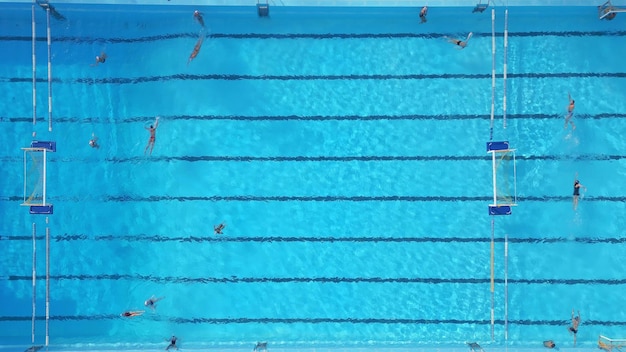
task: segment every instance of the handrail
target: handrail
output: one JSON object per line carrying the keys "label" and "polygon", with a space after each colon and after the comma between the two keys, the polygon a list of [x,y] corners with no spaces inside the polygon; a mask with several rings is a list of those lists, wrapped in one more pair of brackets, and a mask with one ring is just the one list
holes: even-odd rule
{"label": "handrail", "polygon": [[509,234],[505,233],[504,254],[504,318],[505,332],[504,330],[505,337],[505,341],[508,341],[508,235]]}
{"label": "handrail", "polygon": [[491,296],[491,334],[492,340],[495,340],[495,334],[494,330],[495,322],[495,296],[494,298],[495,292],[495,260],[494,256],[495,240],[495,221],[492,216],[491,225],[491,241],[490,245],[491,253],[490,257],[491,261],[490,260],[491,276],[490,288]]}

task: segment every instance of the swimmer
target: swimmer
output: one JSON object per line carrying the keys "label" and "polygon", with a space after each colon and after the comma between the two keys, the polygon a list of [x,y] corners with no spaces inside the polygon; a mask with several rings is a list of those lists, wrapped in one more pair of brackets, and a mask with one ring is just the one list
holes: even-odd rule
{"label": "swimmer", "polygon": [[[576,210],[578,205],[578,202],[580,194],[580,187],[584,188],[585,192],[587,190],[585,186],[581,184],[577,178],[578,174],[577,172],[576,174],[574,183],[573,198],[573,209]],[[575,325],[575,326],[576,330],[578,324]],[[573,311],[572,313],[572,319],[573,317]]]}
{"label": "swimmer", "polygon": [[448,40],[448,42],[453,43],[458,46],[459,49],[462,49],[466,47],[473,34],[474,33],[470,32],[464,41],[454,38],[450,38],[446,37]]}
{"label": "swimmer", "polygon": [[162,297],[156,298],[153,294],[153,296],[144,302],[144,305],[154,310],[156,309],[156,302],[157,302],[165,298],[166,297]]}
{"label": "swimmer", "polygon": [[567,114],[565,120],[564,129],[566,129],[568,124],[568,122],[572,124],[572,129],[575,130],[576,126],[572,120],[573,112],[575,108],[575,102],[571,97],[570,93],[568,91],[568,96],[569,104],[567,108],[568,113]]}
{"label": "swimmer", "polygon": [[107,58],[107,56],[105,52],[102,52],[100,55],[95,57],[95,63],[90,66],[96,66],[101,63],[105,63]]}
{"label": "swimmer", "polygon": [[576,340],[578,329],[578,327],[580,323],[580,314],[579,310],[577,316],[574,315],[574,309],[572,309],[571,316],[572,324],[569,328],[568,326],[568,332],[573,333],[574,339],[574,346],[576,346]]}
{"label": "swimmer", "polygon": [[89,145],[93,148],[98,148],[100,147],[98,143],[97,144],[98,137],[93,133],[92,132],[92,137],[89,142]]}
{"label": "swimmer", "polygon": [[215,225],[214,228],[214,233],[217,235],[223,234],[222,232],[226,225],[226,223],[220,223],[219,225]]}
{"label": "swimmer", "polygon": [[145,312],[143,311],[126,311],[121,314],[122,317],[133,317],[142,315]]}
{"label": "swimmer", "polygon": [[205,27],[205,26],[202,14],[198,11],[194,11],[194,15],[193,16],[196,21],[203,27]]}
{"label": "swimmer", "polygon": [[543,344],[544,347],[549,348],[551,349],[556,348],[556,344],[551,340],[547,340],[549,341],[544,341]]}
{"label": "swimmer", "polygon": [[159,119],[158,115],[155,120],[155,121],[154,125],[150,125],[150,127],[143,127],[150,132],[150,137],[148,142],[144,150],[144,156],[149,147],[150,149],[150,154],[151,156],[154,147],[156,130],[158,126]]}
{"label": "swimmer", "polygon": [[178,350],[178,346],[177,348],[176,343],[178,339],[176,336],[173,336],[169,339],[167,339],[165,340],[171,343],[165,348],[165,350],[169,350],[171,348],[176,348],[174,349]]}
{"label": "swimmer", "polygon": [[267,342],[257,342],[257,343],[254,348],[253,351],[258,352],[263,351],[267,351]]}
{"label": "swimmer", "polygon": [[201,47],[203,43],[204,38],[204,34],[203,36],[202,33],[196,44],[188,60],[188,64],[194,59],[196,58],[199,53]]}
{"label": "swimmer", "polygon": [[424,23],[427,22],[427,17],[426,19],[428,8],[427,6],[424,6],[421,10],[419,14],[421,21],[420,23]]}

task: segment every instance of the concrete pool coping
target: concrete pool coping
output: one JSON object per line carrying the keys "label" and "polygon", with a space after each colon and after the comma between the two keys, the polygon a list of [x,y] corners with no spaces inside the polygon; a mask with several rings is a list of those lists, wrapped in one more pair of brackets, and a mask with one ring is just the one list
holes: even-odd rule
{"label": "concrete pool coping", "polygon": [[[426,5],[434,7],[472,7],[479,3],[485,4],[488,0],[258,0],[261,4],[267,2],[270,6],[305,6],[338,7],[352,6],[361,7],[420,7]],[[83,0],[51,0],[51,4],[101,4],[134,5],[184,5],[207,6],[253,6],[257,5],[257,0],[98,0],[89,1]],[[603,4],[606,0],[491,0],[491,5],[496,6],[576,6],[595,7]],[[0,0],[0,3],[33,3],[29,0],[16,0],[10,1]],[[626,0],[613,0],[612,5],[626,7]]]}

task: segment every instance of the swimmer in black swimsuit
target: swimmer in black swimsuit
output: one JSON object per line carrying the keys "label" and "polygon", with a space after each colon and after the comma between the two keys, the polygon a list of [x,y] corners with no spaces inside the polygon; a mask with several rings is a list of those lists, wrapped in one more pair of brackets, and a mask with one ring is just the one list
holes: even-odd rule
{"label": "swimmer in black swimsuit", "polygon": [[571,318],[572,322],[572,326],[568,327],[568,331],[572,333],[573,333],[574,339],[574,346],[576,346],[576,340],[578,329],[578,327],[580,323],[580,314],[579,310],[577,316],[574,315],[574,309],[572,309]]}
{"label": "swimmer in black swimsuit", "polygon": [[549,341],[544,341],[543,344],[544,347],[549,348],[551,349],[556,348],[556,344],[551,340],[547,340]]}
{"label": "swimmer in black swimsuit", "polygon": [[165,339],[171,343],[165,348],[165,350],[169,350],[171,348],[176,348],[174,349],[178,350],[178,346],[177,348],[176,343],[178,339],[176,336],[172,336],[169,340]]}
{"label": "swimmer in black swimsuit", "polygon": [[193,16],[199,24],[203,27],[205,27],[205,25],[202,14],[198,11],[194,11],[194,15]]}
{"label": "swimmer in black swimsuit", "polygon": [[105,63],[106,61],[107,56],[105,52],[103,52],[98,56],[96,56],[95,60],[96,60],[94,64],[90,65],[92,66],[96,66],[100,63]]}
{"label": "swimmer in black swimsuit", "polygon": [[580,189],[581,187],[585,189],[586,192],[586,187],[579,182],[577,178],[577,175],[579,174],[576,173],[574,184],[573,197],[573,209],[576,210],[577,208],[579,198],[580,194]]}
{"label": "swimmer in black swimsuit", "polygon": [[142,315],[145,312],[143,311],[126,311],[120,314],[123,317],[133,317]]}
{"label": "swimmer in black swimsuit", "polygon": [[471,38],[473,34],[474,33],[470,32],[467,37],[465,41],[460,40],[455,38],[451,38],[445,37],[449,40],[447,41],[456,45],[461,49],[465,48],[467,46],[468,42]]}
{"label": "swimmer in black swimsuit", "polygon": [[421,18],[421,23],[423,23],[427,22],[427,18],[426,17],[428,9],[427,5],[426,7],[425,5],[421,10],[419,14],[420,20]]}
{"label": "swimmer in black swimsuit", "polygon": [[215,225],[214,228],[214,232],[216,235],[220,235],[224,233],[222,232],[226,225],[226,223],[220,223],[219,225]]}

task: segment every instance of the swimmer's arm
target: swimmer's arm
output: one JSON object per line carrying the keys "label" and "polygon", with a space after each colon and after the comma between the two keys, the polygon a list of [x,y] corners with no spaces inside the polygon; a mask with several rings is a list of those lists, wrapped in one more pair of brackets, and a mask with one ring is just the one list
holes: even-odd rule
{"label": "swimmer's arm", "polygon": [[159,116],[157,116],[155,120],[154,130],[155,129],[158,127],[159,120]]}

